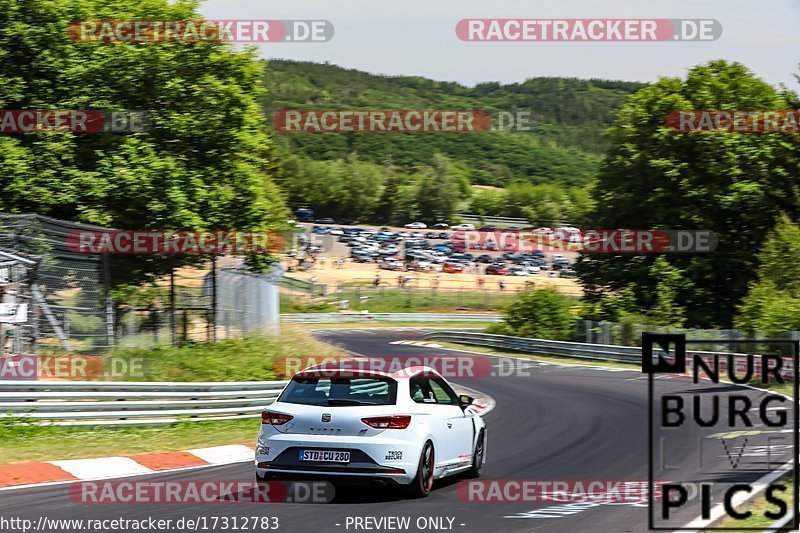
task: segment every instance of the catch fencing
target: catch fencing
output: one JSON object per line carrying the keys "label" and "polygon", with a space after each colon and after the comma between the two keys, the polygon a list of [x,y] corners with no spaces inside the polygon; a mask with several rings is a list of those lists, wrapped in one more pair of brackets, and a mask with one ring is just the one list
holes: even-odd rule
{"label": "catch fencing", "polygon": [[[10,354],[65,353],[102,354],[116,346],[135,347],[163,344],[175,345],[188,341],[209,341],[239,336],[258,330],[273,331],[278,328],[278,300],[276,284],[282,273],[279,265],[266,274],[256,274],[244,268],[242,258],[227,256],[194,256],[181,258],[174,256],[152,256],[143,261],[135,256],[77,252],[70,237],[82,232],[106,232],[108,228],[60,220],[36,214],[0,214],[0,302],[8,306],[24,304],[28,310],[25,322],[0,324],[0,356]],[[132,281],[131,273],[143,269],[153,274],[148,282]]]}
{"label": "catch fencing", "polygon": [[16,285],[5,280],[0,281],[0,291],[5,302],[11,299],[28,304],[29,318],[26,323],[13,325],[13,334],[19,341],[12,347],[0,347],[6,353],[36,353],[40,348],[49,346],[56,350],[79,350],[88,352],[107,350],[113,343],[113,322],[108,294],[104,285],[104,265],[102,256],[73,253],[67,245],[68,235],[78,231],[95,231],[105,229],[96,226],[62,221],[41,215],[0,213],[0,250],[33,262],[27,278]]}
{"label": "catch fencing", "polygon": [[732,342],[741,339],[752,339],[785,338],[789,340],[800,340],[800,331],[788,331],[781,334],[768,334],[764,332],[748,332],[738,329],[689,329],[623,322],[613,322],[584,320],[578,322],[576,328],[573,340],[581,343],[632,346],[640,344],[642,332],[678,334],[684,334],[688,340],[699,339],[724,339]]}

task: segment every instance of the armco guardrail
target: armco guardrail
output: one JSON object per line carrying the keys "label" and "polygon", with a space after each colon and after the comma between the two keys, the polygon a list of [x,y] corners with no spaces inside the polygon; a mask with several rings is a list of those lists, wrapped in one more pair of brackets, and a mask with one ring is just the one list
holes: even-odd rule
{"label": "armco guardrail", "polygon": [[281,314],[280,318],[286,322],[301,323],[334,323],[357,322],[451,322],[455,321],[474,322],[500,322],[504,315],[490,314],[442,314],[420,313],[307,313],[305,314]]}
{"label": "armco guardrail", "polygon": [[627,362],[641,362],[641,349],[637,347],[630,347],[610,345],[589,344],[498,335],[457,331],[439,331],[423,335],[425,339],[456,342],[463,344],[491,347],[529,353],[560,356],[594,360],[611,360]]}
{"label": "armco guardrail", "polygon": [[[437,331],[423,335],[424,339],[455,342],[463,344],[492,347],[526,353],[567,357],[589,360],[608,361],[617,361],[640,364],[642,359],[641,347],[593,344],[528,338],[459,331]],[[696,351],[688,350],[687,354],[695,354],[710,362],[715,355],[733,356],[737,369],[742,368],[746,363],[746,355],[739,353]],[[782,375],[793,379],[794,371],[792,358],[784,358]],[[693,358],[687,358],[690,365]]]}
{"label": "armco guardrail", "polygon": [[139,425],[172,423],[182,420],[203,421],[237,419],[257,416],[266,406],[272,403],[286,385],[285,381],[212,383],[136,382],[73,382],[7,381],[0,383],[0,417],[17,417],[36,420],[43,424],[62,425]]}

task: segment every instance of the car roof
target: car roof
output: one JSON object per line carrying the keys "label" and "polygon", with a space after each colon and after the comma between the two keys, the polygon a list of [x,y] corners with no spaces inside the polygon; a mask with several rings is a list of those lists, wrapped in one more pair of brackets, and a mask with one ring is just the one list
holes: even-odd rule
{"label": "car roof", "polygon": [[428,366],[422,365],[414,365],[402,368],[392,372],[388,372],[369,369],[369,363],[362,361],[327,363],[311,366],[296,373],[294,377],[386,377],[394,379],[409,379],[419,374],[429,374],[435,377],[442,377],[435,369]]}

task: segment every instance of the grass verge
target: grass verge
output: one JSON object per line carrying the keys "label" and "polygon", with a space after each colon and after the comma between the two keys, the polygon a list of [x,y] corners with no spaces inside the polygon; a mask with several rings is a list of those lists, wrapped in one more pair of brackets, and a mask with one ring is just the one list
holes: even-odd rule
{"label": "grass verge", "polygon": [[[764,498],[763,492],[754,500],[737,509],[739,512],[749,511],[753,514],[745,520],[737,520],[730,517],[726,517],[714,524],[714,528],[749,528],[745,530],[737,530],[745,533],[749,530],[756,529],[765,529],[773,523],[775,519],[766,517],[763,512],[770,511],[774,513],[777,509],[775,505],[767,502]],[[791,509],[794,496],[794,485],[792,476],[787,476],[781,480],[786,487],[786,491],[777,495],[788,504],[788,508]]]}
{"label": "grass verge", "polygon": [[[495,311],[501,310],[511,303],[517,295],[517,291],[497,292],[439,289],[412,289],[380,288],[376,290],[366,287],[364,289],[348,288],[324,298],[294,295],[284,293],[280,295],[281,313],[304,313],[335,312],[338,307],[330,302],[342,300],[349,300],[348,310],[355,311],[367,310],[372,313],[413,312]],[[367,300],[362,305],[360,297],[366,296]]]}
{"label": "grass verge", "polygon": [[141,365],[127,365],[130,370],[114,375],[116,381],[176,381],[180,382],[225,381],[268,381],[282,378],[275,373],[274,362],[277,357],[302,357],[326,355],[337,356],[346,356],[346,352],[340,348],[316,339],[305,329],[291,325],[282,325],[280,335],[248,336],[242,339],[225,340],[215,343],[190,344],[180,347],[134,348],[116,350],[109,357],[141,362]]}
{"label": "grass verge", "polygon": [[71,427],[27,425],[21,419],[0,419],[0,464],[5,464],[96,457],[177,451],[209,446],[242,443],[255,443],[260,425],[260,417],[249,419],[209,422],[197,422],[185,421],[163,426],[125,427],[110,428],[102,427]]}
{"label": "grass verge", "polygon": [[[122,427],[91,426],[87,427],[46,426],[29,419],[17,417],[0,418],[0,464],[175,451],[209,446],[255,442],[260,424],[259,416],[246,419],[196,422],[187,420],[158,426]],[[309,332],[297,327],[283,327],[279,335],[250,336],[243,339],[222,341],[215,344],[191,344],[174,348],[169,347],[125,349],[116,350],[111,357],[142,361],[142,365],[127,365],[128,371],[113,375],[113,379],[121,381],[170,381],[187,382],[210,381],[265,381],[277,379],[274,364],[278,357],[338,356],[346,357],[346,353],[339,347],[317,340]]]}

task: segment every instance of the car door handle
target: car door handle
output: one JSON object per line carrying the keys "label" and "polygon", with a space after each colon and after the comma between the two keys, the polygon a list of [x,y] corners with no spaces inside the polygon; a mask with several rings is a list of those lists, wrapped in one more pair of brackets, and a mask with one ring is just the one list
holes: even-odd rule
{"label": "car door handle", "polygon": [[448,428],[452,428],[452,424],[451,422],[447,422],[447,426]]}

